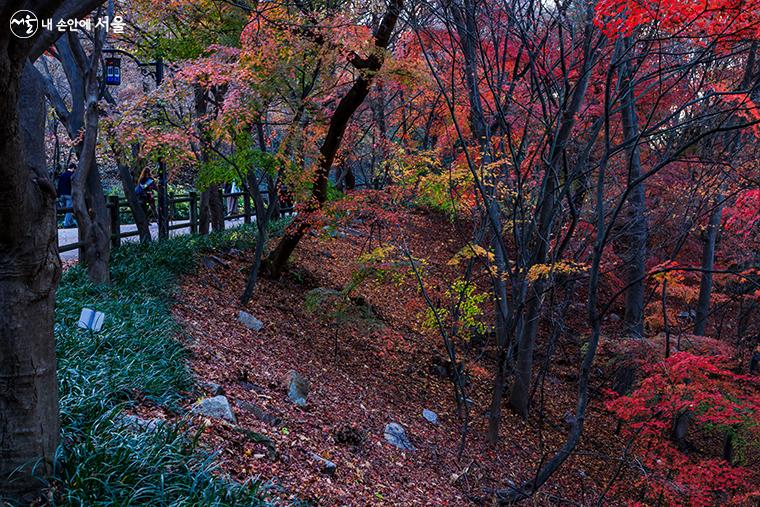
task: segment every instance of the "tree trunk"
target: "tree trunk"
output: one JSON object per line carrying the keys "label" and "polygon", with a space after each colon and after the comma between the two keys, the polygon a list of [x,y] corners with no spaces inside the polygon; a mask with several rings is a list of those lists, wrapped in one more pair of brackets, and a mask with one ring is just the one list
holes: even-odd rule
{"label": "tree trunk", "polygon": [[213,231],[216,232],[223,231],[225,227],[225,209],[222,200],[220,185],[212,185],[209,189],[208,202],[211,225]]}
{"label": "tree trunk", "polygon": [[699,298],[696,313],[694,329],[694,334],[701,336],[705,334],[706,326],[708,320],[712,286],[716,239],[719,231],[722,217],[723,199],[720,194],[716,200],[716,204],[714,209],[710,216],[709,222],[706,233],[701,264],[702,271],[701,276]]}
{"label": "tree trunk", "polygon": [[210,221],[211,223],[209,204],[211,189],[207,189],[201,192],[199,206],[199,233],[202,235],[208,235],[210,231]]}
{"label": "tree trunk", "polygon": [[136,182],[129,168],[124,161],[117,156],[117,165],[123,190],[135,222],[139,235],[140,240],[143,244],[148,243],[152,240],[150,230],[149,220],[134,191]]}
{"label": "tree trunk", "polygon": [[517,358],[515,364],[515,377],[510,395],[509,404],[512,410],[526,420],[529,412],[530,390],[533,357],[538,325],[543,298],[544,283],[539,279],[534,285],[526,307],[523,326],[518,345]]}
{"label": "tree trunk", "polygon": [[22,86],[18,88],[23,65],[9,60],[6,41],[0,52],[0,149],[0,173],[3,183],[0,187],[0,284],[0,445],[0,499],[11,499],[26,505],[44,483],[40,480],[50,474],[58,437],[58,390],[56,380],[55,344],[53,330],[55,288],[62,271],[58,255],[54,188],[46,176],[44,142],[45,107],[44,93],[29,64],[23,73]]}
{"label": "tree trunk", "polygon": [[685,451],[688,449],[687,436],[692,416],[691,411],[685,410],[677,415],[674,421],[671,436],[673,441],[681,451]]}
{"label": "tree trunk", "polygon": [[111,236],[110,219],[100,176],[94,157],[89,162],[91,169],[84,174],[82,160],[88,160],[84,158],[80,159],[79,169],[72,186],[72,195],[73,205],[78,224],[79,236],[83,244],[84,258],[78,259],[86,266],[89,280],[97,284],[110,284],[109,268],[110,258]]}
{"label": "tree trunk", "polygon": [[[625,330],[630,336],[640,338],[644,336],[644,303],[646,247],[648,232],[646,213],[645,188],[643,182],[639,182],[631,190],[628,197],[625,221],[622,232],[622,241],[626,250],[623,257],[626,262],[625,280],[626,284],[624,324]],[[623,91],[621,116],[623,137],[628,145],[627,151],[629,160],[628,181],[629,186],[642,175],[639,145],[639,132],[630,60],[621,63],[621,87]],[[629,40],[623,43],[629,45]]]}
{"label": "tree trunk", "polygon": [[[62,272],[57,245],[56,192],[47,174],[44,144],[45,109],[44,90],[31,63],[61,35],[53,31],[42,31],[36,38],[23,41],[12,37],[8,29],[0,32],[0,180],[0,303],[0,313],[0,503],[7,499],[27,506],[46,484],[44,480],[50,473],[58,440],[58,388],[56,380],[55,338],[53,333],[55,288]],[[40,3],[36,15],[58,19],[81,18],[96,6],[99,0],[71,2],[53,1]],[[13,6],[2,4],[0,8],[0,18],[7,20]]]}
{"label": "tree trunk", "polygon": [[392,0],[374,36],[374,44],[377,51],[372,53],[365,59],[355,59],[354,65],[360,72],[359,76],[347,93],[341,99],[332,115],[325,139],[320,149],[320,158],[316,173],[312,195],[312,204],[307,212],[299,215],[286,231],[283,237],[269,258],[268,265],[269,274],[274,277],[280,276],[284,269],[288,260],[303,236],[311,226],[304,217],[320,209],[326,199],[329,172],[342,141],[343,135],[350,119],[367,96],[375,74],[382,66],[384,59],[384,52],[387,48],[403,4],[403,0]]}
{"label": "tree trunk", "polygon": [[[96,157],[99,115],[98,104],[100,89],[97,78],[97,63],[93,63],[86,79],[86,104],[84,116],[84,124],[85,134],[82,142],[78,168],[72,183],[72,195],[73,205],[78,224],[80,238],[83,243],[84,259],[79,259],[86,264],[89,280],[97,284],[110,284],[109,264],[110,258],[110,221],[100,178]],[[96,46],[92,58],[99,58],[101,38],[97,38]]]}

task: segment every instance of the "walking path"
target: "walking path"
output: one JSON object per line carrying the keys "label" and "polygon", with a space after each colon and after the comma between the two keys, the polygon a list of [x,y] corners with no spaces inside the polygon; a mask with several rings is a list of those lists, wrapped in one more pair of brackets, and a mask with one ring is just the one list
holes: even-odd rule
{"label": "walking path", "polygon": [[[58,247],[78,242],[78,233],[77,228],[71,228],[69,229],[58,229]],[[65,261],[78,260],[78,248],[72,250],[60,253],[60,258]],[[238,218],[225,221],[225,228],[237,227],[245,222],[242,218]],[[171,236],[176,236],[190,233],[189,226],[169,231]],[[133,224],[124,224],[120,226],[121,233],[136,231],[137,227]],[[154,240],[158,237],[158,225],[151,222],[150,227],[151,234]],[[139,241],[139,236],[136,235],[120,239],[123,242],[134,242]],[[179,221],[170,223],[173,224],[180,223],[188,221]],[[255,220],[254,216],[251,220]]]}

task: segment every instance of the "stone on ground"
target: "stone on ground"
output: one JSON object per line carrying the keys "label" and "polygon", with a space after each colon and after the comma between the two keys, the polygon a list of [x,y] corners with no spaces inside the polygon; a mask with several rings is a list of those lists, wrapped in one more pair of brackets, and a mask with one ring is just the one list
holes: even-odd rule
{"label": "stone on ground", "polygon": [[300,407],[306,407],[306,399],[310,389],[309,381],[295,370],[292,370],[287,373],[285,380],[286,388],[287,386],[288,397],[292,402]]}
{"label": "stone on ground", "polygon": [[403,427],[398,423],[393,422],[386,424],[384,432],[384,436],[387,442],[402,450],[409,451],[415,450],[415,447],[411,443]]}
{"label": "stone on ground", "polygon": [[239,311],[239,320],[242,324],[251,329],[258,332],[263,328],[264,323],[249,313],[244,311]]}
{"label": "stone on ground", "polygon": [[337,469],[337,465],[333,462],[315,453],[310,453],[312,458],[318,463],[320,464],[322,473],[330,476],[334,475]]}
{"label": "stone on ground", "polygon": [[225,396],[221,395],[201,400],[195,405],[191,411],[192,414],[205,416],[207,417],[229,421],[229,422],[236,423],[236,419],[228,400]]}
{"label": "stone on ground", "polygon": [[121,414],[115,420],[115,426],[133,431],[144,431],[151,432],[157,430],[160,425],[166,422],[165,420],[159,418],[145,419],[135,415]]}
{"label": "stone on ground", "polygon": [[438,424],[439,420],[437,415],[434,411],[427,409],[423,409],[422,414],[425,419],[429,422],[433,424]]}

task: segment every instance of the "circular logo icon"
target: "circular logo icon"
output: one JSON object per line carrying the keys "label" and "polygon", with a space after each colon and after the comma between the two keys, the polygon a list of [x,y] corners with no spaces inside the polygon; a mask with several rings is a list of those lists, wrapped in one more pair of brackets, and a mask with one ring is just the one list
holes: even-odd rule
{"label": "circular logo icon", "polygon": [[19,10],[13,14],[10,20],[10,27],[11,31],[16,37],[23,38],[30,38],[37,32],[39,24],[38,19],[34,13],[28,10]]}

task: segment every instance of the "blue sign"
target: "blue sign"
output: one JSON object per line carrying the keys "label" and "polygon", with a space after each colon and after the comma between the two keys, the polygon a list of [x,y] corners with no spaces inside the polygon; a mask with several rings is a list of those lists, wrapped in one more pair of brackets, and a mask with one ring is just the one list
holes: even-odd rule
{"label": "blue sign", "polygon": [[121,60],[118,58],[111,57],[105,59],[105,81],[107,85],[112,85],[116,86],[120,85],[121,81],[121,71],[120,66]]}

